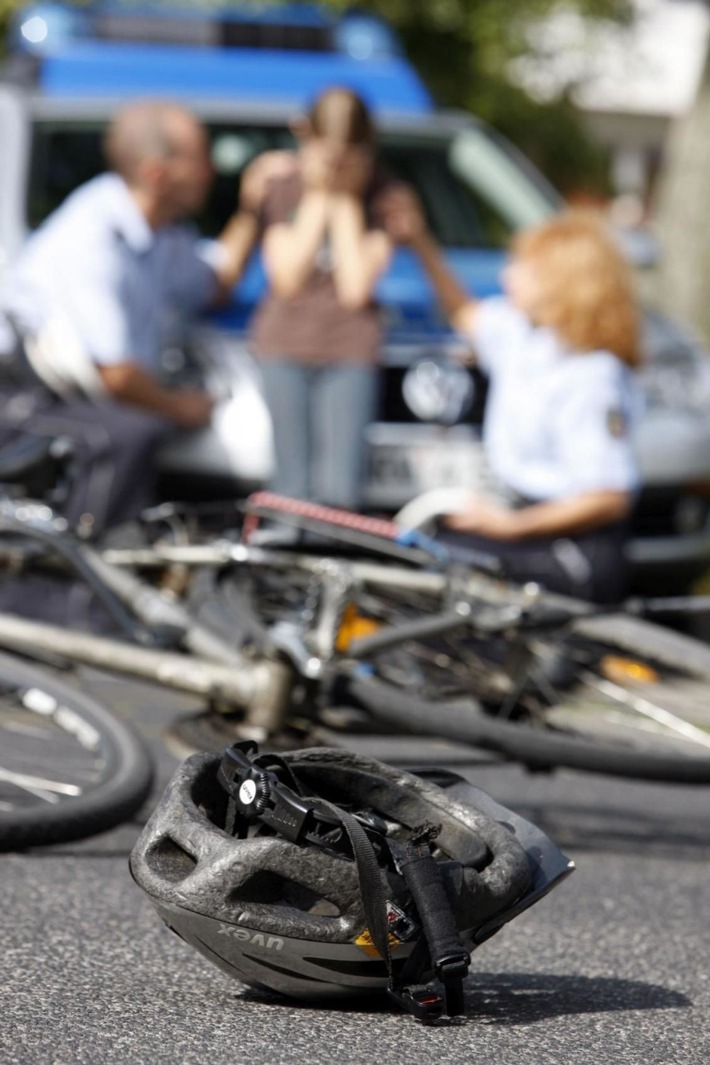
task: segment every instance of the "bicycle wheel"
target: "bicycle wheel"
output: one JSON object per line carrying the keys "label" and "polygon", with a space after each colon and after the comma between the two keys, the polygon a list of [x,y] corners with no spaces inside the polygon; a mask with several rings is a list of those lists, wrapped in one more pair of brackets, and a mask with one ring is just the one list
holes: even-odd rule
{"label": "bicycle wheel", "polygon": [[0,850],[10,850],[70,841],[108,830],[132,816],[145,801],[152,783],[152,764],[146,748],[130,728],[92,698],[59,679],[50,670],[0,652]]}
{"label": "bicycle wheel", "polygon": [[[347,683],[352,694],[374,717],[390,726],[471,744],[536,768],[562,766],[579,770],[667,782],[710,784],[710,649],[695,641],[637,619],[613,616],[593,624],[573,625],[562,635],[521,639],[515,644],[481,639],[463,630],[428,642],[410,641],[393,652],[390,647],[354,671]],[[510,659],[517,655],[518,666],[510,670]]]}

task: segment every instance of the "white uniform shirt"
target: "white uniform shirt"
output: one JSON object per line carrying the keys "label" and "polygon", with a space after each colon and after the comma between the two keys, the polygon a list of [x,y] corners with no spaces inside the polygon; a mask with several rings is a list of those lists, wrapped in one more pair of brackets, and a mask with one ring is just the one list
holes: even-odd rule
{"label": "white uniform shirt", "polygon": [[548,328],[534,326],[506,297],[484,299],[477,309],[472,338],[480,367],[491,380],[484,428],[484,444],[491,470],[503,485],[529,500],[542,501],[566,498],[589,491],[604,490],[634,491],[638,485],[638,474],[630,438],[632,423],[639,406],[631,372],[617,357],[606,351],[573,353]]}
{"label": "white uniform shirt", "polygon": [[157,369],[160,352],[178,337],[181,326],[216,295],[216,277],[203,252],[196,231],[189,225],[171,225],[152,230],[139,210],[124,181],[116,174],[103,174],[77,189],[30,237],[17,262],[10,269],[0,292],[0,308],[12,316],[23,331],[37,333],[58,313],[71,324],[77,340],[94,363],[104,366],[133,360],[152,372]]}

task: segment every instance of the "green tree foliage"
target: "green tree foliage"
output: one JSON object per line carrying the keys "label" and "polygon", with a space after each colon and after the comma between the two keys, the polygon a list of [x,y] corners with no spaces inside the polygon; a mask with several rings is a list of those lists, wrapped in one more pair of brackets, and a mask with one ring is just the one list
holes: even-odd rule
{"label": "green tree foliage", "polygon": [[22,0],[0,0],[0,26],[4,33],[4,28],[8,20],[14,11],[23,6]]}

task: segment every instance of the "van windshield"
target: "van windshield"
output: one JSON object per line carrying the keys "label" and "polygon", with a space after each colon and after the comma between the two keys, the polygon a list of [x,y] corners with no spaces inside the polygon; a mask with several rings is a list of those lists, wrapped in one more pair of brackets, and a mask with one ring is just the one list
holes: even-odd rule
{"label": "van windshield", "polygon": [[[409,132],[383,135],[379,146],[384,170],[414,187],[426,211],[430,227],[442,245],[452,248],[504,248],[517,227],[542,220],[555,206],[546,190],[536,183],[517,159],[502,148],[483,128],[473,127],[453,136],[425,136]],[[103,125],[82,121],[52,119],[35,124],[27,223],[34,229],[71,191],[104,169],[101,148]],[[209,201],[198,223],[206,236],[219,233],[234,210],[242,169],[262,151],[294,147],[294,138],[285,126],[208,122],[216,178]]]}

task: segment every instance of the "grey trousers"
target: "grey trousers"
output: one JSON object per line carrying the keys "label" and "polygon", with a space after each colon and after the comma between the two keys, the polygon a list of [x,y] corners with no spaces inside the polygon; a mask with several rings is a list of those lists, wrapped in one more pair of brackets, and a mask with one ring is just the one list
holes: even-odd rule
{"label": "grey trousers", "polygon": [[76,399],[61,401],[51,396],[42,385],[22,390],[7,390],[0,385],[0,443],[9,442],[22,433],[50,437],[68,436],[75,442],[71,492],[63,511],[71,526],[82,525],[87,532],[100,533],[112,526],[137,517],[141,510],[155,502],[156,479],[155,454],[160,443],[173,430],[169,423],[148,411],[106,399],[91,401]]}
{"label": "grey trousers", "polygon": [[[68,436],[74,441],[71,490],[62,511],[70,524],[97,535],[112,526],[136,518],[143,508],[156,501],[154,460],[156,448],[172,429],[168,423],[146,411],[105,400],[94,402],[80,400],[58,401],[40,385],[20,391],[0,388],[0,445],[11,442],[23,433],[49,437]],[[30,572],[15,576],[7,574],[0,583],[0,611],[9,611],[24,617],[101,633],[115,633],[115,625],[82,578]]]}
{"label": "grey trousers", "polygon": [[276,468],[270,488],[285,495],[349,509],[359,509],[362,499],[365,453],[365,430],[376,414],[377,373],[374,367],[348,363],[318,367],[308,366],[286,359],[263,358],[261,365],[265,395],[273,425]]}

